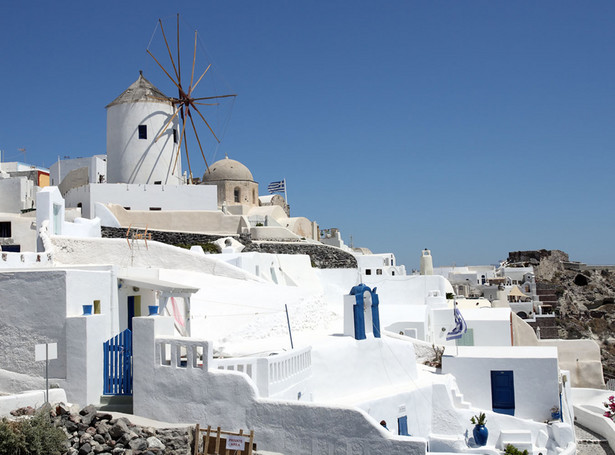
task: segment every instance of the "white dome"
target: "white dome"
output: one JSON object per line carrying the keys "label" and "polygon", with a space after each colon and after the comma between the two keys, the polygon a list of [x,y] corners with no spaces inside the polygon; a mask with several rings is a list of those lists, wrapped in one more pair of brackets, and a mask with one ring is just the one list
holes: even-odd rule
{"label": "white dome", "polygon": [[247,181],[254,182],[253,176],[248,168],[240,162],[225,157],[225,158],[216,162],[210,166],[203,176],[203,182],[213,182],[226,180],[243,181]]}

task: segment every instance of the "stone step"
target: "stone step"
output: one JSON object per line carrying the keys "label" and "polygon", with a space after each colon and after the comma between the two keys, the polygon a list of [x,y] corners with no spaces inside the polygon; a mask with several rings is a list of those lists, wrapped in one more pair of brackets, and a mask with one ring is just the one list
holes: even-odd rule
{"label": "stone step", "polygon": [[133,414],[133,396],[117,395],[102,395],[100,398],[100,403],[97,407],[100,411],[115,412],[120,412],[128,414]]}

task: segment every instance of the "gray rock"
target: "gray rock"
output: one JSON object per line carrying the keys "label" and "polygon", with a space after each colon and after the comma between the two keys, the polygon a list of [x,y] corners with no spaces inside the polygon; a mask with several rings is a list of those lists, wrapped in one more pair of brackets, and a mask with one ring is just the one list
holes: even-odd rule
{"label": "gray rock", "polygon": [[133,450],[146,450],[148,447],[148,443],[145,439],[141,438],[136,438],[131,440],[128,444],[129,448]]}
{"label": "gray rock", "polygon": [[157,438],[158,437],[152,436],[148,438],[147,439],[147,446],[149,449],[154,448],[158,449],[165,450],[165,445]]}
{"label": "gray rock", "polygon": [[109,434],[112,438],[117,440],[121,438],[124,434],[130,432],[128,425],[128,420],[124,418],[120,418],[109,430]]}
{"label": "gray rock", "polygon": [[79,455],[89,455],[92,450],[92,448],[90,444],[86,442],[85,444],[81,445],[81,446],[78,451]]}

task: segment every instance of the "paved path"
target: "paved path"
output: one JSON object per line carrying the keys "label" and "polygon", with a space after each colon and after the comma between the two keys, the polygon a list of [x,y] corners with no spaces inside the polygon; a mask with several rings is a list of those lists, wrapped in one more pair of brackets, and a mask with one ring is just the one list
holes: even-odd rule
{"label": "paved path", "polygon": [[608,444],[606,440],[599,435],[578,424],[575,423],[575,432],[577,440],[577,455],[615,455],[615,454]]}

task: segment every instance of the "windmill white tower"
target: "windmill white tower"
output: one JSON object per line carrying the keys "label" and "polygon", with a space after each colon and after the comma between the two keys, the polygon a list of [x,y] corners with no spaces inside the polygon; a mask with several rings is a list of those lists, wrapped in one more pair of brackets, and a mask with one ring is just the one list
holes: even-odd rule
{"label": "windmill white tower", "polygon": [[182,184],[181,161],[177,152],[178,142],[178,119],[172,99],[165,95],[145,78],[140,71],[139,78],[111,103],[106,106],[107,112],[107,183],[153,184]]}

